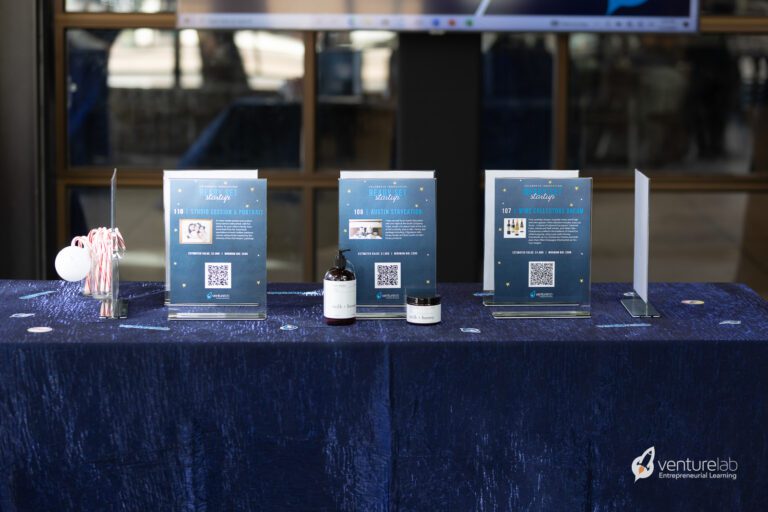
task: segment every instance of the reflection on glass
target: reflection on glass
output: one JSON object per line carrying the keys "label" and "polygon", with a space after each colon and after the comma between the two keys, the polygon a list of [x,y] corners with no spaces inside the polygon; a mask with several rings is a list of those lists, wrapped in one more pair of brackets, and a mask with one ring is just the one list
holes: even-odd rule
{"label": "reflection on glass", "polygon": [[487,169],[503,169],[548,168],[551,164],[551,148],[553,61],[555,40],[551,36],[539,35],[506,35],[490,33],[483,35],[482,149],[483,167]]}
{"label": "reflection on glass", "polygon": [[300,34],[256,31],[176,31],[141,28],[122,30],[71,30],[67,31],[68,53],[68,136],[69,158],[71,166],[94,166],[192,168],[300,168],[300,149],[304,44]]}
{"label": "reflection on glass", "polygon": [[591,172],[627,172],[636,167],[659,173],[740,174],[768,170],[768,160],[763,142],[768,136],[768,117],[765,113],[768,96],[768,37],[705,35],[687,38],[659,36],[575,34],[571,38],[572,73],[569,146],[571,166]]}
{"label": "reflection on glass", "polygon": [[338,189],[323,189],[316,192],[315,201],[315,224],[316,228],[315,237],[316,246],[315,251],[315,280],[319,282],[323,279],[324,274],[332,265],[338,246]]}
{"label": "reflection on glass", "polygon": [[[734,282],[745,283],[762,294],[768,295],[768,263],[764,256],[768,243],[765,209],[768,205],[768,194],[726,193],[688,193],[654,192],[650,223],[650,279],[654,282]],[[616,229],[616,218],[632,219],[634,206],[632,193],[598,192],[594,196],[593,235],[593,261],[594,279],[598,282],[624,282],[631,279],[633,270],[633,230]]]}
{"label": "reflection on glass", "polygon": [[[161,281],[165,279],[164,264],[164,219],[162,191],[158,189],[122,188],[118,190],[116,218],[116,224],[126,242],[127,250],[124,259],[120,264],[120,279],[126,281]],[[70,189],[70,239],[75,236],[87,235],[90,230],[99,227],[109,227],[110,219],[110,201],[108,188],[94,188],[82,187]]]}
{"label": "reflection on glass", "polygon": [[[165,277],[164,217],[162,191],[154,188],[119,188],[117,200],[117,225],[126,241],[127,249],[125,258],[120,267],[121,279],[125,281],[163,281]],[[293,190],[268,190],[268,278],[271,282],[286,281],[301,281],[303,277],[303,228],[301,222],[301,193]],[[89,229],[109,225],[109,188],[96,188],[80,187],[70,189],[70,238],[88,233]]]}
{"label": "reflection on glass", "polygon": [[322,33],[318,35],[317,54],[318,77],[317,148],[317,164],[320,169],[388,169],[393,167],[396,97],[396,78],[394,74],[395,58],[398,40],[396,34],[391,32],[354,31]]}
{"label": "reflection on glass", "polygon": [[174,12],[176,9],[176,0],[66,0],[65,9],[71,12],[111,12],[134,13],[143,13]]}
{"label": "reflection on glass", "polygon": [[299,282],[303,281],[305,228],[304,223],[302,193],[296,190],[276,189],[269,189],[268,194],[268,277],[271,282]]}
{"label": "reflection on glass", "polygon": [[768,2],[765,0],[702,0],[701,5],[701,11],[702,15],[714,15],[718,16],[727,15],[752,16],[764,16],[768,15]]}

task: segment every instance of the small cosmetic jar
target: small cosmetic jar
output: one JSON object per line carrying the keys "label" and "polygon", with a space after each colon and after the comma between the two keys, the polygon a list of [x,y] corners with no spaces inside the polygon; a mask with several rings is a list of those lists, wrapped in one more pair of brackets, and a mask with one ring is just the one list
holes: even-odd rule
{"label": "small cosmetic jar", "polygon": [[407,321],[409,324],[429,326],[441,323],[441,296],[407,296]]}

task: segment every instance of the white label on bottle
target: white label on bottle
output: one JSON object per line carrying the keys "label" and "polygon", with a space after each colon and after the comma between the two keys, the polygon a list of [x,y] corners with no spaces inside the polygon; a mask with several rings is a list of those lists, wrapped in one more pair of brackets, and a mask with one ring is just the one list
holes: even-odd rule
{"label": "white label on bottle", "polygon": [[324,317],[332,319],[349,319],[356,317],[356,281],[334,281],[324,280]]}

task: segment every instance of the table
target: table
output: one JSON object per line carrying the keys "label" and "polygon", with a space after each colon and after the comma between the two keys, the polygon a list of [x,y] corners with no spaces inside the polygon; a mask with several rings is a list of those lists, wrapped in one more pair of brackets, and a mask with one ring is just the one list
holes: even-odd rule
{"label": "table", "polygon": [[[268,321],[252,323],[167,323],[162,305],[163,287],[156,283],[129,283],[122,288],[130,300],[130,319],[118,322],[97,320],[97,303],[79,297],[75,286],[58,282],[2,282],[0,289],[0,510],[371,510],[641,510],[759,510],[768,500],[768,304],[748,288],[733,284],[656,284],[650,294],[664,318],[645,321],[629,319],[618,301],[629,285],[600,283],[593,287],[593,319],[493,321],[478,295],[480,285],[442,285],[445,322],[434,328],[411,326],[399,321],[372,321],[338,329],[322,325],[318,285],[270,286]],[[659,463],[689,458],[737,461],[736,479],[663,479]],[[636,482],[630,464],[652,445],[656,451],[655,475]],[[31,326],[52,326],[48,334],[27,333]],[[703,305],[682,305],[685,299],[703,300]],[[34,317],[10,318],[16,313],[35,313]],[[141,326],[168,330],[127,328]]]}

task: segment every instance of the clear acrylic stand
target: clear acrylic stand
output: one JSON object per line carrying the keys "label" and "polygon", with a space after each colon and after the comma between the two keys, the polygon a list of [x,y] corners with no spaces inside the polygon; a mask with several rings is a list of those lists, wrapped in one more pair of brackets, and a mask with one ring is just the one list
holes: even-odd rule
{"label": "clear acrylic stand", "polygon": [[634,293],[634,296],[625,298],[621,300],[622,305],[626,308],[629,314],[634,318],[659,318],[662,316],[655,307],[648,302],[645,301]]}
{"label": "clear acrylic stand", "polygon": [[557,319],[580,318],[591,318],[591,304],[572,304],[512,303],[498,302],[494,300],[494,297],[489,297],[483,300],[484,306],[495,309],[491,312],[494,319]]}
{"label": "clear acrylic stand", "polygon": [[[93,283],[92,294],[93,298],[101,301],[100,318],[107,319],[127,319],[127,302],[119,298],[119,261],[124,255],[124,249],[118,241],[119,237],[116,227],[116,191],[117,169],[115,169],[111,179],[111,188],[110,206],[109,255],[92,253],[92,262],[91,279]],[[108,282],[103,282],[100,275],[99,265],[107,256],[109,260],[110,273]]]}
{"label": "clear acrylic stand", "polygon": [[357,308],[356,318],[359,320],[398,320],[407,318],[405,305],[399,306],[364,306],[358,305]]}

